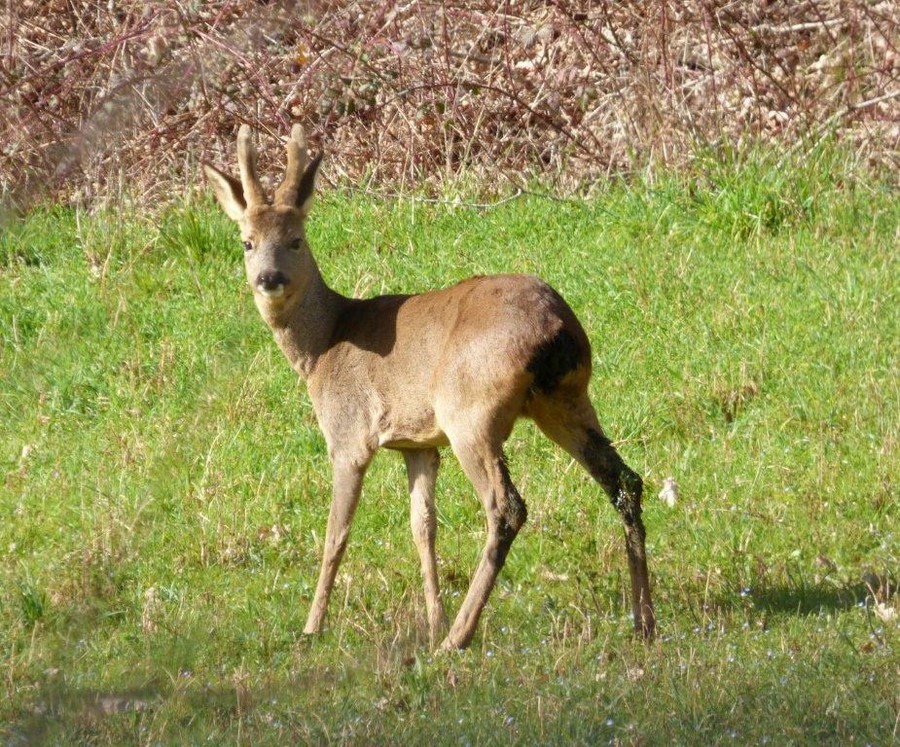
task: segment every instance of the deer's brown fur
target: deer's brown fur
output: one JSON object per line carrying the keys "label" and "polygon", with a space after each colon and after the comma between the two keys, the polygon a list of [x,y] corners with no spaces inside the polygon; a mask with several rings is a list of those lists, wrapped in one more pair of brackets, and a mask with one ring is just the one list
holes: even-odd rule
{"label": "deer's brown fur", "polygon": [[[519,416],[531,417],[549,437],[569,452],[601,485],[623,517],[632,587],[635,629],[646,638],[653,635],[655,623],[646,564],[640,477],[626,466],[602,431],[586,391],[592,368],[588,336],[560,294],[538,278],[521,275],[475,277],[445,289],[419,294],[356,299],[343,297],[326,286],[305,240],[304,223],[312,202],[318,158],[309,164],[302,129],[295,125],[288,143],[288,167],[273,204],[268,204],[255,171],[256,156],[249,127],[243,126],[238,138],[239,181],[206,163],[205,172],[223,209],[239,224],[245,249],[245,268],[256,304],[294,370],[307,381],[310,397],[327,445],[333,472],[333,493],[320,576],[304,632],[320,631],[334,579],[347,542],[365,471],[374,453],[383,446],[403,453],[408,473],[413,537],[421,561],[430,634],[433,642],[446,633],[442,648],[464,648],[474,635],[480,615],[515,536],[526,520],[526,506],[510,478],[502,448]],[[449,631],[440,593],[435,552],[435,481],[440,461],[438,447],[450,445],[485,508],[488,539],[466,596]]]}

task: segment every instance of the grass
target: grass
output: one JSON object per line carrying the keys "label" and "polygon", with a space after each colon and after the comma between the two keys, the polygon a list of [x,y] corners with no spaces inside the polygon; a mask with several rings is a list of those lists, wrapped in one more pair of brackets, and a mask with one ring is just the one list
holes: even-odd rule
{"label": "grass", "polygon": [[[491,209],[325,192],[314,212],[308,234],[327,279],[347,295],[423,290],[480,272],[535,272],[561,291],[585,323],[596,351],[593,396],[607,429],[648,483],[645,516],[661,637],[649,646],[632,640],[623,542],[616,514],[587,478],[528,423],[520,423],[507,446],[512,473],[529,505],[529,522],[517,540],[469,652],[435,658],[428,652],[418,565],[409,533],[402,459],[387,452],[372,465],[324,635],[310,640],[300,635],[318,569],[329,491],[328,459],[305,393],[258,318],[243,279],[236,232],[208,201],[173,207],[155,219],[138,209],[90,214],[51,206],[34,211],[0,237],[0,739],[5,744],[329,743],[546,744],[887,744],[898,741],[899,634],[896,596],[875,607],[867,583],[897,573],[898,536],[898,203],[896,192],[828,150],[778,169],[767,158],[703,159],[691,173],[605,186],[586,202],[557,202],[530,195]],[[440,572],[451,615],[459,602],[484,541],[481,511],[453,458],[446,458],[438,486]],[[681,498],[671,510],[654,497],[666,476],[678,479]]]}

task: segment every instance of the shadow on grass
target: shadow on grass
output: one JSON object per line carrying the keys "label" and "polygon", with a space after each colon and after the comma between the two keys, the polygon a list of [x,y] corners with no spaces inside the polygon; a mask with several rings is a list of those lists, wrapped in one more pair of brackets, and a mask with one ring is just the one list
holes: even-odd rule
{"label": "shadow on grass", "polygon": [[234,723],[260,703],[272,698],[274,691],[264,690],[252,693],[239,686],[174,688],[164,685],[149,684],[143,687],[110,691],[81,690],[52,686],[46,688],[31,712],[9,725],[10,731],[0,731],[0,741],[5,745],[46,745],[64,743],[78,743],[89,735],[107,735],[113,744],[125,735],[133,735],[138,742],[142,722],[159,714],[161,710],[189,722],[194,720],[199,713],[212,722]]}
{"label": "shadow on grass", "polygon": [[756,609],[774,614],[805,616],[850,609],[865,601],[868,591],[864,584],[855,584],[840,586],[821,584],[804,584],[800,585],[775,585],[754,589],[747,595]]}
{"label": "shadow on grass", "polygon": [[12,724],[8,724],[9,731],[0,733],[8,745],[32,745],[53,744],[62,734],[88,731],[100,721],[106,718],[126,714],[142,714],[153,710],[163,701],[164,694],[161,688],[150,685],[145,687],[113,692],[87,691],[51,686],[45,688],[31,713],[23,715]]}
{"label": "shadow on grass", "polygon": [[194,733],[187,727],[194,723],[201,731],[205,727],[228,730],[247,716],[266,712],[275,703],[291,703],[297,693],[317,688],[325,693],[337,685],[337,677],[327,670],[318,670],[285,683],[268,684],[254,688],[246,686],[239,676],[235,676],[231,684],[204,684],[190,677],[176,682],[157,680],[138,686],[106,690],[72,687],[60,682],[45,683],[32,705],[6,724],[0,724],[0,745],[7,747],[22,745],[82,744],[92,740],[101,743],[144,742],[146,725],[161,718],[163,733],[169,720],[184,725],[185,734]]}

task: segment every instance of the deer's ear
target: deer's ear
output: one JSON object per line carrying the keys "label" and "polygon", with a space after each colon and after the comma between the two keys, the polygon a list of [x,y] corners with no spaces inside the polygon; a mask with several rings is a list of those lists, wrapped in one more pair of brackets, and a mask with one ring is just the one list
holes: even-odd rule
{"label": "deer's ear", "polygon": [[302,176],[297,191],[296,206],[304,219],[310,212],[314,199],[315,185],[318,168],[322,159],[321,154],[310,162]]}
{"label": "deer's ear", "polygon": [[203,163],[204,171],[218,201],[228,216],[235,221],[240,221],[246,209],[246,202],[240,181],[221,171],[210,164]]}

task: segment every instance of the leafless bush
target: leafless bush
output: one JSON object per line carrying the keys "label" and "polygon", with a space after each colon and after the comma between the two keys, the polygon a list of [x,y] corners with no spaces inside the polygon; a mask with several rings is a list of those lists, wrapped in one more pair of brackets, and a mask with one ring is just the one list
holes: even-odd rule
{"label": "leafless bush", "polygon": [[241,121],[275,135],[285,135],[292,120],[305,121],[315,143],[327,150],[330,178],[401,189],[466,173],[517,186],[531,175],[567,187],[648,165],[685,163],[699,148],[772,141],[799,148],[834,133],[864,158],[896,169],[900,126],[900,7],[892,0],[756,0],[745,2],[714,0],[539,0],[416,2],[395,0],[252,3],[241,0],[138,2],[131,0],[26,0],[6,4],[0,47],[0,99],[3,103],[0,193],[20,206],[41,195],[81,201],[138,190],[166,195],[181,192],[195,181],[199,158],[222,159]]}

